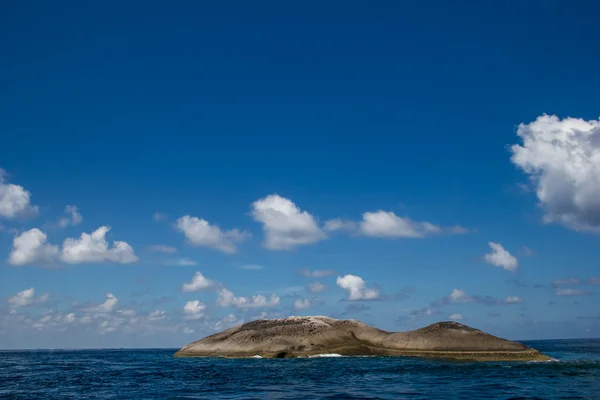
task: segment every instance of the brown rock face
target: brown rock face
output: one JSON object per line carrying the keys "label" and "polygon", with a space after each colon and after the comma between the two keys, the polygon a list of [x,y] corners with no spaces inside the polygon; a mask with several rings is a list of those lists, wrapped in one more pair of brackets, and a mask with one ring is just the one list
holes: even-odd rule
{"label": "brown rock face", "polygon": [[440,322],[414,331],[404,332],[386,332],[354,320],[340,320],[319,316],[313,317],[292,317],[280,319],[253,321],[221,332],[192,343],[179,350],[175,355],[179,357],[249,357],[258,356],[269,358],[307,357],[320,354],[391,356],[412,356],[480,360],[484,361],[501,360],[511,361],[548,360],[547,356],[522,344],[495,337],[473,328],[454,322]]}

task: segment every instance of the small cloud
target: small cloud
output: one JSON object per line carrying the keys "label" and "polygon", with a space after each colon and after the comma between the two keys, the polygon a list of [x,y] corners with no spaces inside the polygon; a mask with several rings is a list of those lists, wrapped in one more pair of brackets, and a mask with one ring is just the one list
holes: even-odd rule
{"label": "small cloud", "polygon": [[556,287],[567,286],[575,286],[581,284],[581,280],[578,278],[571,277],[573,278],[557,279],[553,280],[552,282],[552,286],[556,288]]}
{"label": "small cloud", "polygon": [[360,230],[362,234],[366,236],[396,238],[400,237],[411,238],[421,238],[433,234],[437,234],[442,232],[442,228],[429,222],[421,222],[413,221],[408,218],[399,217],[393,212],[388,212],[380,210],[376,212],[367,212],[363,214],[363,219],[360,223]]}
{"label": "small cloud", "polygon": [[380,298],[380,293],[378,289],[371,288],[367,288],[365,281],[361,277],[349,274],[343,276],[339,276],[336,281],[336,284],[343,289],[347,291],[348,295],[347,300],[349,301],[366,300],[374,300]]}
{"label": "small cloud", "polygon": [[168,216],[167,215],[162,213],[157,212],[153,214],[153,220],[156,222],[160,222],[166,220],[167,220]]}
{"label": "small cloud", "polygon": [[84,220],[77,207],[78,206],[71,205],[67,205],[64,211],[67,216],[59,219],[56,225],[60,228],[64,228],[68,226],[75,226],[80,224]]}
{"label": "small cloud", "polygon": [[12,265],[19,266],[30,264],[53,265],[56,261],[59,254],[59,250],[58,246],[47,244],[47,235],[39,229],[35,228],[24,232],[17,236],[13,240],[13,247],[8,259],[8,263]]}
{"label": "small cloud", "polygon": [[307,287],[307,291],[313,293],[319,293],[324,292],[327,288],[327,286],[319,282],[312,282],[314,283],[310,283]]}
{"label": "small cloud", "polygon": [[298,272],[303,276],[309,278],[320,278],[330,276],[335,274],[335,271],[330,269],[324,270],[314,270],[312,271],[307,268],[302,268],[304,269],[299,269]]}
{"label": "small cloud", "polygon": [[419,320],[425,317],[440,315],[441,315],[441,311],[431,308],[421,308],[423,309],[419,309],[413,310],[411,311],[407,318],[410,319],[415,320]]}
{"label": "small cloud", "polygon": [[161,310],[156,310],[150,313],[149,313],[147,317],[149,321],[155,321],[162,320],[166,319],[167,315],[167,314],[165,311]]}
{"label": "small cloud", "polygon": [[337,219],[331,219],[326,221],[324,225],[324,230],[330,232],[340,231],[351,232],[355,232],[357,229],[357,223],[353,221],[336,218]]}
{"label": "small cloud", "polygon": [[198,264],[196,261],[188,258],[178,258],[180,259],[170,260],[165,263],[165,265],[170,266],[197,266]]}
{"label": "small cloud", "polygon": [[600,277],[590,277],[588,281],[588,284],[593,285],[600,285]]}
{"label": "small cloud", "polygon": [[240,269],[249,270],[262,270],[264,267],[262,265],[254,264],[247,264],[239,267]]}
{"label": "small cloud", "polygon": [[300,310],[309,308],[311,305],[311,301],[308,299],[299,299],[295,301],[293,305],[294,310]]}
{"label": "small cloud", "polygon": [[0,218],[13,219],[13,218],[34,216],[38,214],[38,207],[30,203],[31,193],[22,186],[5,182],[8,175],[5,170],[0,168]]}
{"label": "small cloud", "polygon": [[204,312],[207,307],[201,302],[197,300],[192,301],[188,301],[184,306],[184,319],[189,320],[196,320],[204,318]]}
{"label": "small cloud", "polygon": [[570,288],[556,288],[555,290],[555,294],[559,296],[579,296],[588,295],[591,293],[590,292],[582,290],[578,290]]}
{"label": "small cloud", "polygon": [[148,250],[153,252],[157,252],[170,254],[178,252],[177,251],[176,247],[172,247],[164,245],[153,245],[148,247]]}
{"label": "small cloud", "polygon": [[234,293],[224,288],[220,288],[218,291],[217,305],[221,307],[253,308],[258,308],[273,307],[279,304],[280,300],[279,296],[272,294],[269,300],[263,295],[256,295],[249,297],[238,297],[234,295]]}
{"label": "small cloud", "polygon": [[506,270],[514,272],[518,269],[518,263],[517,259],[508,252],[500,243],[488,242],[488,243],[492,250],[492,252],[484,255],[484,260],[488,263],[500,267],[504,268]]}
{"label": "small cloud", "polygon": [[523,302],[523,299],[517,296],[509,296],[504,299],[499,299],[489,296],[483,296],[479,295],[473,296],[468,295],[465,291],[458,289],[454,289],[449,296],[443,298],[430,303],[434,307],[439,307],[451,304],[457,304],[472,303],[488,305],[504,305],[515,304]]}
{"label": "small cloud", "polygon": [[191,281],[183,284],[182,289],[183,292],[192,292],[212,288],[215,286],[215,282],[204,277],[202,273],[196,272]]}
{"label": "small cloud", "polygon": [[531,257],[531,256],[535,255],[535,252],[531,249],[525,246],[523,246],[522,251],[521,251],[523,255],[527,257]]}
{"label": "small cloud", "polygon": [[454,234],[466,234],[470,232],[471,231],[467,228],[463,227],[459,225],[452,226],[454,227],[449,228],[449,231]]}
{"label": "small cloud", "polygon": [[461,320],[465,319],[464,318],[461,314],[453,314],[449,315],[448,319],[456,321]]}
{"label": "small cloud", "polygon": [[236,244],[245,240],[250,237],[249,233],[238,229],[234,229],[223,231],[218,225],[212,225],[206,220],[186,215],[178,219],[175,226],[177,230],[182,231],[190,243],[195,246],[212,248],[225,253],[233,253],[237,252],[237,248]]}

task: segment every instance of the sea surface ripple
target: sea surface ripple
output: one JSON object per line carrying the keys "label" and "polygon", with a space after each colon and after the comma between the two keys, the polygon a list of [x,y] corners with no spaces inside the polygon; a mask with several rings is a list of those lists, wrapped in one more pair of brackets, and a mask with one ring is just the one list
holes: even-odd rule
{"label": "sea surface ripple", "polygon": [[492,362],[480,363],[393,357],[331,357],[296,359],[257,359],[173,358],[174,349],[98,350],[52,350],[0,351],[0,399],[307,399],[596,399],[600,399],[600,339],[580,340],[529,341],[525,343],[559,360],[555,362],[524,363]]}

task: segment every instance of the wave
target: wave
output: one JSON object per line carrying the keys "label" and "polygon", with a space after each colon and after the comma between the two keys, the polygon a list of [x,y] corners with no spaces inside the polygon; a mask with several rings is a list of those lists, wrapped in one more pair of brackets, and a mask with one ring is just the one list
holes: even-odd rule
{"label": "wave", "polygon": [[335,353],[326,353],[322,354],[318,354],[309,356],[309,358],[329,358],[344,357],[343,355]]}

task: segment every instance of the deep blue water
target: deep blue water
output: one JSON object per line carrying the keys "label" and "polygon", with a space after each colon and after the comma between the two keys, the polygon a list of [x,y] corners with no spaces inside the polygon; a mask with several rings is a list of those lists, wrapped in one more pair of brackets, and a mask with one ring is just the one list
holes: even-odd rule
{"label": "deep blue water", "polygon": [[176,359],[172,357],[175,350],[156,349],[134,350],[66,350],[6,351],[0,352],[0,399],[216,399],[309,399],[313,398],[336,399],[534,399],[600,399],[600,339],[586,340],[529,341],[525,343],[557,359],[557,362],[530,363],[477,363],[390,357],[367,357],[288,359],[220,359],[212,358]]}

